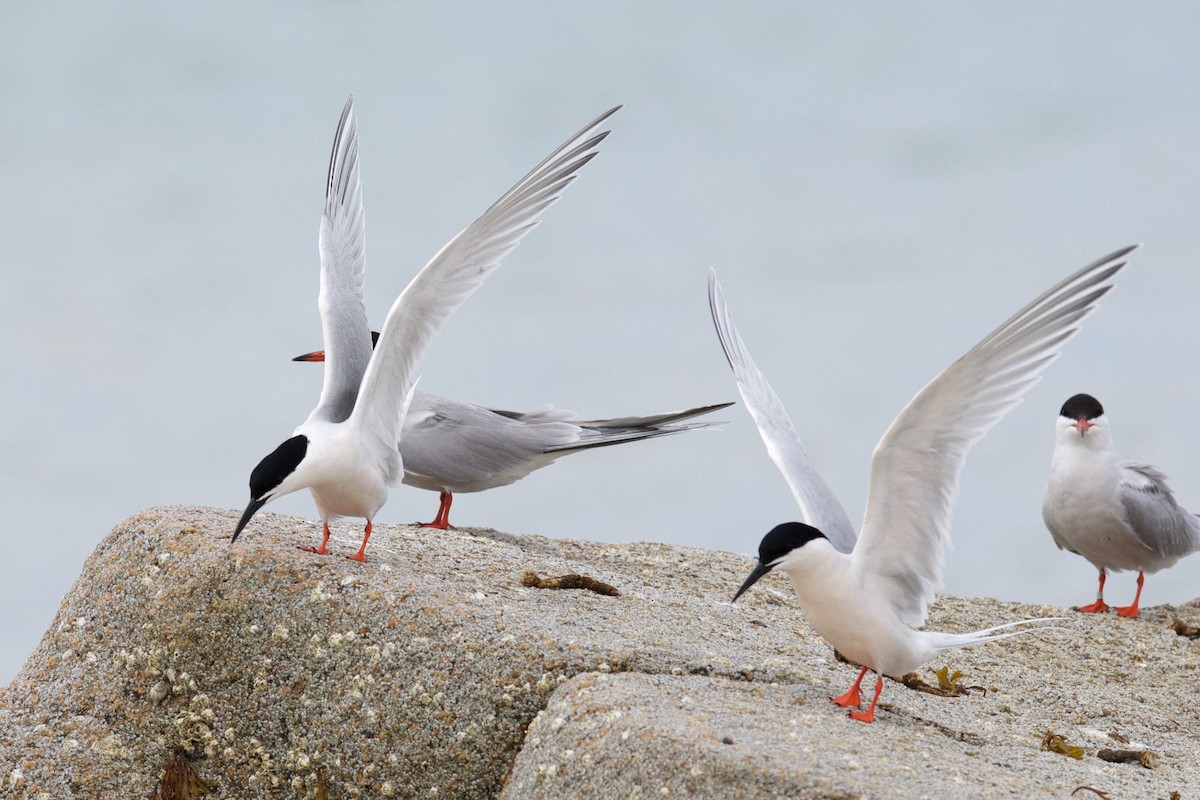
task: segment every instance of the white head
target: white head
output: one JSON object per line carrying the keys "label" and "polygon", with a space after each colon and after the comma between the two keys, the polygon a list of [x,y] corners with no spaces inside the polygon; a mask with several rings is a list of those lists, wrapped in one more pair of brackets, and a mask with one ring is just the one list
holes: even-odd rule
{"label": "white head", "polygon": [[1078,446],[1100,449],[1107,449],[1111,447],[1111,433],[1108,421],[1103,408],[1099,401],[1087,394],[1077,394],[1068,399],[1061,408],[1056,424],[1056,440],[1058,444]]}

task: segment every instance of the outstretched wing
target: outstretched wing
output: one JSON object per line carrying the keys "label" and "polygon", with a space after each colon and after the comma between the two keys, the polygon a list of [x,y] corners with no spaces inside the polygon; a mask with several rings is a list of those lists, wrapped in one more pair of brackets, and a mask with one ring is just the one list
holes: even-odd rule
{"label": "outstretched wing", "polygon": [[603,113],[560,146],[447,245],[416,275],[391,307],[365,374],[350,421],[375,442],[380,463],[388,465],[388,472],[393,485],[403,478],[397,448],[403,422],[402,404],[412,385],[415,367],[430,339],[453,310],[463,303],[532,229],[538,225],[544,212],[553,205],[576,177],[576,173],[597,154],[596,148],[609,133],[594,131],[621,106]]}
{"label": "outstretched wing", "polygon": [[1136,245],[1118,251],[1078,271],[1037,298],[990,334],[926,386],[902,410],[878,444],[873,455],[867,506],[859,540],[852,555],[863,579],[890,600],[900,619],[916,627],[924,623],[929,602],[941,585],[944,556],[949,543],[949,520],[962,466],[968,449],[1029,391],[1066,342],[1077,333],[1081,322],[1112,287],[1112,278],[1126,265],[1124,259]]}
{"label": "outstretched wing", "polygon": [[350,417],[371,353],[371,338],[363,298],[365,259],[365,224],[359,168],[357,127],[351,94],[344,107],[337,129],[330,158],[325,207],[320,226],[319,244],[321,261],[319,307],[323,333],[325,357],[324,381],[319,403],[308,418],[340,423]]}
{"label": "outstretched wing", "polygon": [[752,360],[734,324],[714,271],[709,272],[709,293],[710,309],[717,334],[736,379],[740,393],[756,425],[770,457],[783,476],[799,505],[804,522],[820,530],[838,551],[848,553],[854,548],[856,536],[854,529],[846,513],[834,494],[817,472],[779,398]]}

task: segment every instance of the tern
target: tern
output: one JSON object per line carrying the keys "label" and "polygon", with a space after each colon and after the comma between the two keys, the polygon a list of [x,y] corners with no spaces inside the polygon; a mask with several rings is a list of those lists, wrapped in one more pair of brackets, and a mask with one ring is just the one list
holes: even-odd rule
{"label": "tern", "polygon": [[869,669],[877,674],[873,697],[867,710],[850,712],[851,718],[871,723],[885,676],[897,679],[944,651],[999,640],[1036,629],[1015,627],[1048,620],[1026,620],[963,634],[915,630],[927,619],[927,608],[941,584],[952,506],[965,456],[972,445],[1027,393],[1107,292],[1133,246],[1114,253],[1078,271],[1046,291],[997,328],[917,393],[890,425],[873,453],[866,510],[858,537],[840,504],[816,471],[780,401],[751,358],[735,327],[714,272],[709,277],[710,309],[719,338],[741,394],[771,458],[791,488],[805,521],[779,524],[760,541],[757,565],[734,596],[734,602],[764,575],[779,567],[788,574],[804,615],[814,630],[861,669],[851,689],[832,701],[843,707],[861,707],[860,686]]}
{"label": "tern", "polygon": [[1096,602],[1076,608],[1089,614],[1109,610],[1102,597],[1107,571],[1138,570],[1137,587],[1132,605],[1114,608],[1120,616],[1137,618],[1145,572],[1153,573],[1170,566],[1200,548],[1200,520],[1178,504],[1163,472],[1148,464],[1123,460],[1114,449],[1109,421],[1100,402],[1089,394],[1078,394],[1065,401],[1056,422],[1055,445],[1043,505],[1043,518],[1058,547],[1084,557],[1100,571]]}
{"label": "tern", "polygon": [[[582,421],[572,412],[547,406],[527,413],[488,408],[415,389],[405,420],[399,445],[404,468],[403,484],[440,493],[440,505],[434,520],[420,525],[444,530],[450,528],[449,514],[454,494],[476,492],[509,485],[550,464],[562,456],[596,448],[711,427],[722,423],[686,423],[688,419],[728,407],[733,403],[722,403],[655,415]],[[323,362],[324,351],[317,350],[297,357],[293,361]]]}
{"label": "tern", "polygon": [[309,551],[326,555],[330,520],[342,516],[366,518],[362,545],[352,559],[363,562],[375,515],[387,499],[389,487],[399,484],[404,471],[397,445],[415,380],[414,370],[428,342],[454,309],[461,305],[534,227],[591,159],[609,132],[595,130],[621,106],[608,110],[566,141],[439,251],[411,281],[391,307],[373,351],[363,300],[365,231],[358,157],[357,127],[351,95],[343,110],[332,147],[324,212],[320,223],[320,290],[318,302],[327,362],[319,404],[287,440],[260,462],[250,474],[250,500],[232,536],[234,542],[255,513],[268,502],[303,488],[310,489],[323,523],[322,543]]}

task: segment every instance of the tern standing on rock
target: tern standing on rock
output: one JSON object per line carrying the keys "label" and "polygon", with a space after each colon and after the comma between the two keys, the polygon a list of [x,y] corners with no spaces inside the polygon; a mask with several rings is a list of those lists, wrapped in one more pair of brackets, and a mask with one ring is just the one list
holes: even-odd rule
{"label": "tern standing on rock", "polygon": [[321,280],[319,304],[327,362],[320,403],[290,437],[256,466],[250,477],[251,498],[233,534],[234,542],[257,510],[270,501],[300,489],[309,488],[323,522],[323,542],[311,552],[326,554],[330,520],[343,515],[367,519],[362,544],[352,559],[363,561],[375,514],[386,502],[389,487],[400,483],[404,470],[397,447],[415,379],[414,371],[426,345],[453,310],[466,300],[539,221],[545,210],[555,203],[582,167],[592,159],[608,132],[594,132],[617,108],[598,117],[551,154],[443,248],[411,281],[390,309],[374,350],[363,302],[365,228],[359,174],[357,133],[352,96],[342,112],[331,156],[325,209],[320,226]]}
{"label": "tern standing on rock", "polygon": [[[440,505],[434,520],[420,525],[444,530],[450,528],[449,514],[454,494],[476,492],[509,485],[569,454],[686,431],[708,428],[721,423],[683,421],[733,405],[724,403],[650,416],[580,421],[573,412],[546,407],[527,413],[492,409],[415,389],[403,426],[400,446],[404,469],[403,484],[440,493]],[[315,351],[296,357],[293,361],[316,362],[324,361],[324,351]]]}
{"label": "tern standing on rock", "polygon": [[1132,605],[1114,608],[1119,616],[1137,618],[1145,572],[1153,573],[1170,566],[1200,548],[1200,518],[1178,505],[1163,473],[1148,464],[1123,460],[1114,449],[1109,421],[1100,402],[1089,394],[1077,394],[1065,402],[1057,419],[1055,445],[1043,505],[1043,518],[1058,547],[1084,557],[1100,571],[1096,602],[1076,608],[1085,614],[1109,610],[1102,597],[1107,571],[1138,570],[1137,587]]}
{"label": "tern standing on rock", "polygon": [[1006,629],[1047,620],[1028,620],[962,634],[914,630],[926,621],[928,605],[941,585],[944,554],[949,545],[949,521],[961,469],[969,448],[1028,392],[1111,286],[1132,246],[1116,252],[1080,270],[1036,298],[924,387],[901,411],[877,445],[872,458],[867,506],[858,540],[839,502],[816,472],[776,394],[755,365],[734,326],[719,285],[710,272],[709,293],[712,318],[741,393],[771,457],[787,481],[806,521],[780,524],[767,534],[759,545],[759,563],[735,595],[735,601],[760,578],[777,567],[787,572],[806,619],[816,632],[861,669],[851,689],[832,701],[844,707],[861,706],[860,685],[868,669],[878,674],[870,707],[849,713],[856,720],[872,722],[885,675],[896,680],[942,652],[1014,636],[1037,628]]}

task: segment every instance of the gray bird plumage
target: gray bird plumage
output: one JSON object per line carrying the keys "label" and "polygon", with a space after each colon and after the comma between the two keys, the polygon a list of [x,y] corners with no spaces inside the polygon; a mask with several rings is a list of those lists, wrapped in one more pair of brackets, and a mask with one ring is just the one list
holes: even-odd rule
{"label": "gray bird plumage", "polygon": [[1088,394],[1075,395],[1065,403],[1057,419],[1055,447],[1043,503],[1043,518],[1057,546],[1085,558],[1100,571],[1097,602],[1079,607],[1082,612],[1108,611],[1102,596],[1106,571],[1138,570],[1138,591],[1132,605],[1116,609],[1120,615],[1136,617],[1145,573],[1153,573],[1170,566],[1200,548],[1200,519],[1178,504],[1163,472],[1147,463],[1123,460],[1114,448],[1109,421],[1100,403]]}

